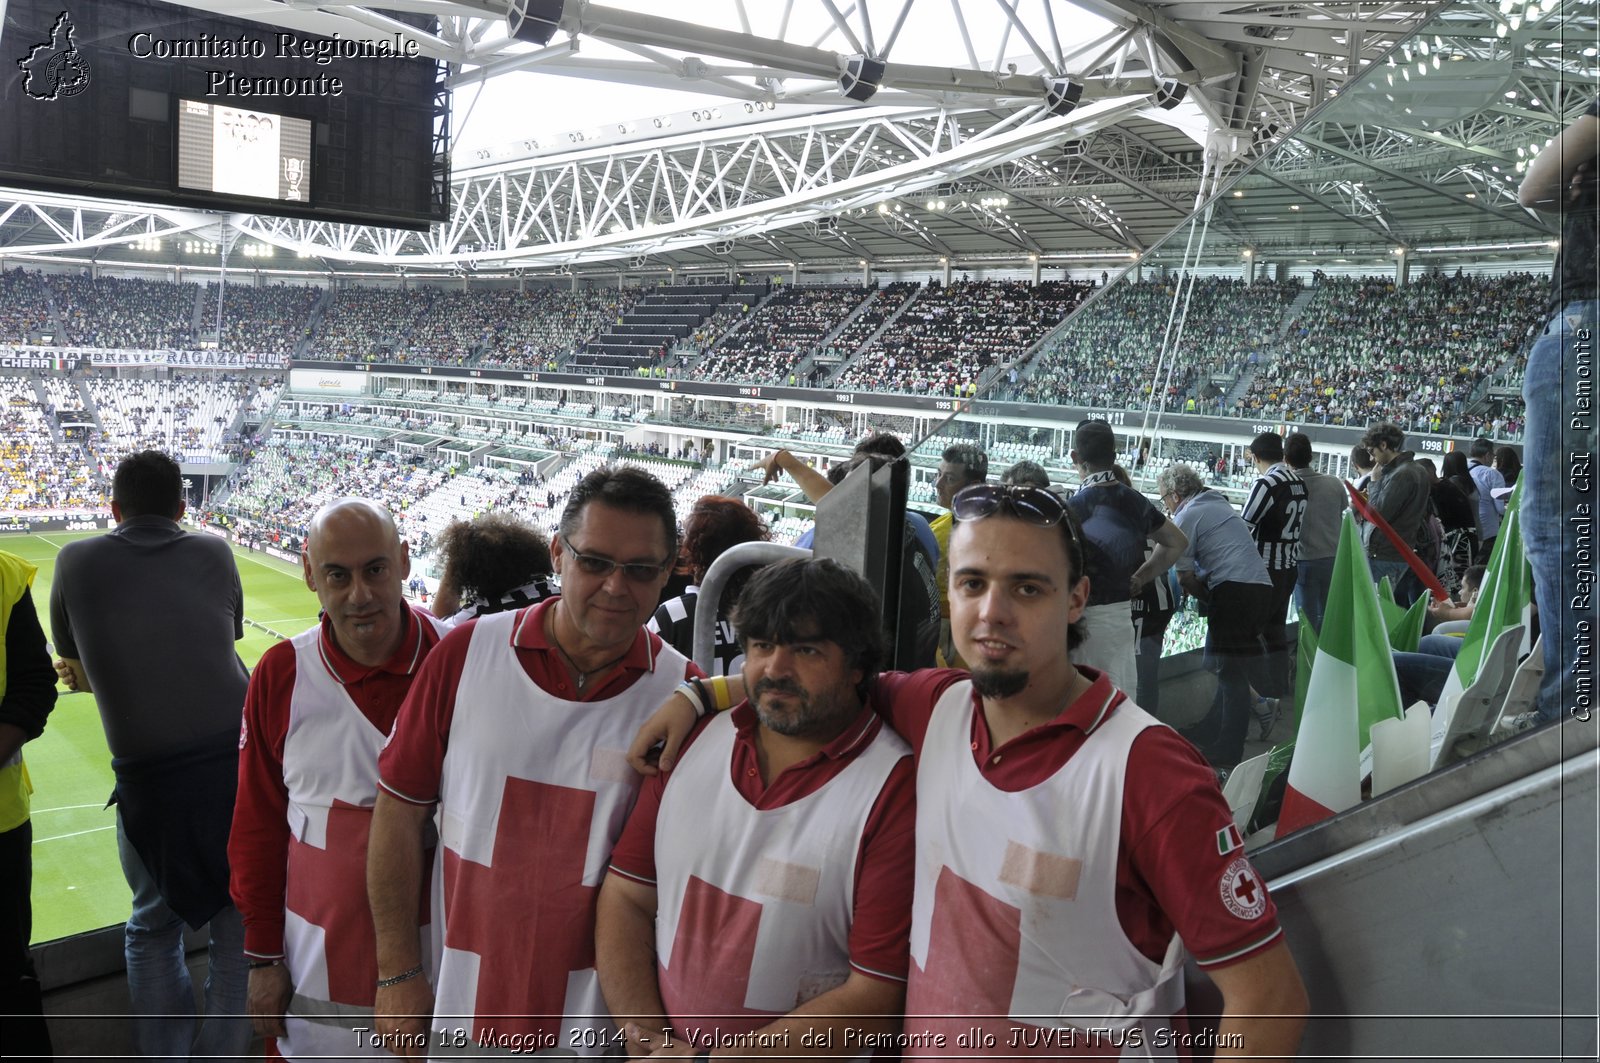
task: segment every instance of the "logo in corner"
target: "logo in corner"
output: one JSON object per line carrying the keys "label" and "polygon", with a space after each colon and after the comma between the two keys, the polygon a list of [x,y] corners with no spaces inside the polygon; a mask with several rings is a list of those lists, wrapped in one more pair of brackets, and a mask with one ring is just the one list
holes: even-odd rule
{"label": "logo in corner", "polygon": [[74,44],[75,28],[68,12],[62,11],[52,26],[49,40],[34,45],[17,64],[23,72],[22,86],[28,96],[37,100],[52,101],[77,95],[86,89],[90,80],[89,63]]}

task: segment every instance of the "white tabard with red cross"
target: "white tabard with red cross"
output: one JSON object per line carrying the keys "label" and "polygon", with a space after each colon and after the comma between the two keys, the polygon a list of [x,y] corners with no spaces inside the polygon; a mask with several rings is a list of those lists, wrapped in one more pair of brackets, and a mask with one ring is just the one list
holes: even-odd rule
{"label": "white tabard with red cross", "polygon": [[1080,750],[1053,776],[1019,793],[1002,792],[982,777],[971,752],[971,684],[965,681],[951,686],[934,707],[918,767],[917,864],[911,935],[906,1033],[945,1032],[945,1049],[911,1048],[906,1059],[973,1052],[958,1045],[958,1034],[978,1025],[999,1042],[987,1051],[1058,1056],[1092,1055],[1128,1058],[1172,1057],[1171,1048],[1152,1046],[1153,1035],[1183,1008],[1182,947],[1175,936],[1161,964],[1140,954],[1121,929],[1114,898],[1126,760],[1135,736],[1158,722],[1126,699],[1094,729]]}
{"label": "white tabard with red cross", "polygon": [[602,1055],[619,1043],[594,972],[594,903],[613,846],[637,797],[641,779],[626,762],[626,751],[641,724],[672,694],[684,677],[687,660],[663,643],[649,671],[618,697],[592,702],[567,702],[542,691],[521,667],[511,642],[517,611],[478,618],[467,651],[441,773],[439,805],[440,854],[435,879],[436,929],[443,925],[434,1024],[448,1043],[463,1029],[473,1046],[515,1046],[521,1053]]}
{"label": "white tabard with red cross", "polygon": [[868,818],[893,769],[910,747],[885,726],[847,768],[814,792],[780,808],[754,809],[729,777],[737,730],[729,713],[712,721],[685,755],[664,789],[654,838],[657,880],[656,944],[662,1000],[677,1032],[705,1044],[754,1029],[844,982],[850,973],[849,939],[858,853]]}
{"label": "white tabard with red cross", "polygon": [[371,1026],[377,972],[373,926],[367,896],[365,870],[369,826],[378,786],[378,757],[386,736],[373,726],[329,672],[320,654],[320,625],[295,637],[296,668],[283,752],[284,781],[288,794],[289,844],[286,881],[285,960],[296,992],[286,1019],[287,1036],[278,1040],[278,1051],[287,1059],[340,1055],[392,1059],[379,1045],[364,1049],[352,1029]]}

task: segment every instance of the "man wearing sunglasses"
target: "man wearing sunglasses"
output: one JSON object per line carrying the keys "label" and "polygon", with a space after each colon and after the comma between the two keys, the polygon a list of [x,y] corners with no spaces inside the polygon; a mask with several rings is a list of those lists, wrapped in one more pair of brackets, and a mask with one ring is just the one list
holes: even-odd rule
{"label": "man wearing sunglasses", "polygon": [[[378,992],[374,1030],[399,1054],[417,1059],[464,1047],[604,1056],[620,1046],[594,972],[594,905],[610,851],[637,796],[640,779],[628,769],[624,754],[639,723],[697,668],[642,626],[655,609],[678,546],[672,495],[662,483],[642,470],[601,468],[582,478],[569,497],[551,553],[562,594],[521,610],[482,617],[457,626],[426,660],[379,761],[381,787],[369,847],[368,880],[378,944]],[[423,977],[417,917],[424,835],[436,808],[440,842],[432,893],[437,998]]]}
{"label": "man wearing sunglasses", "polygon": [[[1081,541],[1059,498],[1039,488],[973,485],[952,498],[950,593],[954,641],[973,671],[933,670],[879,675],[870,701],[908,741],[917,757],[917,877],[914,891],[903,1056],[1120,1054],[1124,1047],[1162,1051],[1186,1043],[1182,973],[1186,950],[1208,972],[1223,996],[1222,1024],[1208,1044],[1220,1051],[1267,1059],[1291,1057],[1299,1040],[1307,1000],[1263,881],[1251,866],[1210,767],[1186,741],[1137,707],[1103,675],[1074,667],[1069,656],[1088,597]],[[629,758],[640,770],[654,741],[667,737],[660,764],[669,768],[695,711],[679,696],[636,738]]]}

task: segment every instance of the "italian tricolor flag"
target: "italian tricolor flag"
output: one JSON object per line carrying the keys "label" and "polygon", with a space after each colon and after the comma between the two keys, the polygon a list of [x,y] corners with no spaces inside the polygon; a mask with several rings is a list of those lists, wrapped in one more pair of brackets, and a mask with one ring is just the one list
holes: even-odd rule
{"label": "italian tricolor flag", "polygon": [[[1517,624],[1531,625],[1532,573],[1520,536],[1520,482],[1510,496],[1486,569],[1484,580],[1459,653],[1439,699],[1435,730],[1443,734],[1461,694],[1477,679],[1485,655],[1502,632]],[[1524,647],[1528,639],[1529,626],[1524,627]]]}
{"label": "italian tricolor flag", "polygon": [[1368,746],[1371,725],[1379,720],[1402,717],[1402,706],[1386,626],[1370,570],[1351,515],[1345,512],[1324,620],[1310,674],[1276,834],[1279,838],[1357,804],[1360,800],[1361,752]]}

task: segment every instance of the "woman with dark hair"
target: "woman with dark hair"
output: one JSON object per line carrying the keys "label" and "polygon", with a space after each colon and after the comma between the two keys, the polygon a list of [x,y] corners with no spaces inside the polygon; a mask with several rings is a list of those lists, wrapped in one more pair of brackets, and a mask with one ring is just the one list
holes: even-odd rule
{"label": "woman with dark hair", "polygon": [[1461,450],[1453,450],[1443,456],[1441,475],[1442,479],[1454,484],[1472,504],[1476,513],[1477,497],[1476,486],[1470,475],[1466,453]]}
{"label": "woman with dark hair", "polygon": [[[681,595],[663,602],[646,626],[687,656],[692,653],[694,622],[700,584],[713,562],[731,547],[745,542],[770,540],[770,531],[761,517],[739,500],[709,494],[697,501],[685,523],[681,554],[692,581]],[[738,638],[728,616],[753,568],[745,568],[725,586],[719,605],[712,675],[737,674],[743,657]]]}
{"label": "woman with dark hair", "polygon": [[1509,446],[1501,445],[1494,450],[1494,466],[1501,474],[1507,487],[1514,486],[1521,471],[1522,465],[1520,457],[1515,449]]}
{"label": "woman with dark hair", "polygon": [[[1478,490],[1469,470],[1467,455],[1463,450],[1453,450],[1443,456],[1441,479],[1434,484],[1434,502],[1445,532],[1447,548],[1457,582],[1461,579],[1465,569],[1475,561],[1480,551],[1480,535],[1478,521]],[[1452,502],[1458,496],[1467,507],[1464,515]],[[1446,490],[1453,487],[1453,495]]]}
{"label": "woman with dark hair", "polygon": [[548,542],[540,530],[507,513],[493,512],[470,521],[454,520],[437,536],[436,543],[442,563],[439,589],[432,606],[434,615],[452,625],[471,618],[524,607],[556,594],[549,581],[554,569]]}
{"label": "woman with dark hair", "polygon": [[1438,475],[1431,458],[1417,458],[1417,462],[1427,471],[1430,483],[1430,494],[1435,510],[1446,533],[1459,530],[1475,531],[1475,509],[1456,483],[1449,479]]}

